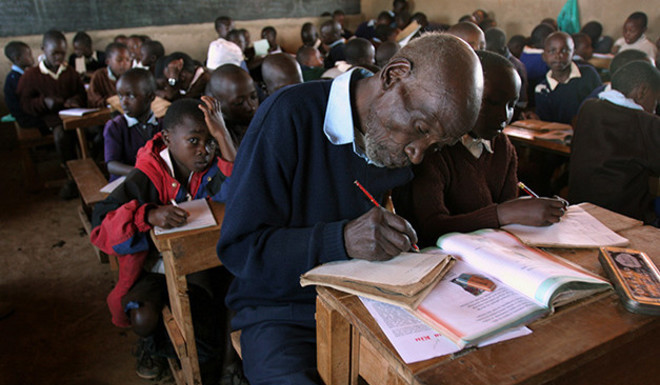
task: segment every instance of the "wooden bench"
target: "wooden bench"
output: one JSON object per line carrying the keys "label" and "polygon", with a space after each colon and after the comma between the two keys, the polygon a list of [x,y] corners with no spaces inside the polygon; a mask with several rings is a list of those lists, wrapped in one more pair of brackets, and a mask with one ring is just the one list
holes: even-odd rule
{"label": "wooden bench", "polygon": [[37,128],[23,128],[16,121],[14,123],[20,154],[21,163],[27,189],[32,192],[40,190],[43,186],[43,183],[39,177],[37,170],[31,156],[30,151],[35,148],[46,145],[54,145],[54,139],[52,133],[44,137]]}

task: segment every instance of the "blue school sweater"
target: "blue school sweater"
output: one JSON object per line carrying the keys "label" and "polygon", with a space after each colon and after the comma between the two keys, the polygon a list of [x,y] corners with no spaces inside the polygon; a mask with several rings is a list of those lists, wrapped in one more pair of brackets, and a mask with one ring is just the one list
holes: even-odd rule
{"label": "blue school sweater", "polygon": [[40,120],[24,113],[20,105],[20,99],[16,92],[18,85],[18,83],[22,75],[13,65],[11,70],[7,75],[4,87],[5,103],[11,114],[16,120],[21,127],[28,128],[37,127],[41,124]]}
{"label": "blue school sweater", "polygon": [[227,305],[238,313],[232,322],[233,328],[240,328],[256,322],[278,319],[313,321],[315,294],[314,287],[300,288],[299,276],[317,265],[331,261],[348,259],[344,244],[343,229],[347,222],[365,213],[374,206],[352,182],[359,180],[376,199],[382,202],[387,191],[412,179],[412,171],[409,167],[395,170],[375,167],[354,153],[352,144],[333,145],[324,134],[323,128],[331,81],[316,81],[285,88],[267,99],[258,110],[239,149],[232,176],[225,184],[226,210],[217,251],[222,262],[235,277],[226,299]]}

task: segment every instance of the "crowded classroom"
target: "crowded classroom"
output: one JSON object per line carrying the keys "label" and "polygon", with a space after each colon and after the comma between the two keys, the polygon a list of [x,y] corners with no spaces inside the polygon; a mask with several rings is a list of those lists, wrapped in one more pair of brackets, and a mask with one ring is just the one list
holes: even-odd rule
{"label": "crowded classroom", "polygon": [[[582,384],[657,383],[660,346],[660,101],[660,12],[654,2],[577,0],[470,1],[388,0],[241,2],[153,1],[145,5],[103,2],[24,4],[2,2],[10,11],[0,30],[4,50],[1,143],[0,320],[0,384],[436,384],[559,383]],[[379,294],[411,297],[398,291],[406,278],[415,284],[415,303],[380,299]],[[531,285],[528,271],[550,275],[525,299],[512,299]],[[521,314],[524,300],[539,306],[539,293],[553,286],[543,310]],[[466,247],[452,250],[447,242],[470,237],[479,245],[472,260]],[[305,283],[310,274],[327,266],[335,273],[324,282]],[[439,316],[430,307],[433,300],[451,304],[467,299]],[[463,325],[484,327],[483,335],[463,336]],[[446,313],[460,318],[459,327],[448,324]]]}

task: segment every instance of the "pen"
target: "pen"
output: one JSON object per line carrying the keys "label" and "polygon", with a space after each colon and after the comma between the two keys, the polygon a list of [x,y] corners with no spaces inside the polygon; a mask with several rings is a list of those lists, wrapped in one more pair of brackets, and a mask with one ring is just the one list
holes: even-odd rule
{"label": "pen", "polygon": [[[174,199],[172,199],[169,201],[173,204],[172,205],[178,208],[180,208],[180,207]],[[186,210],[183,211],[186,212],[187,215],[190,215],[190,213]]]}
{"label": "pen", "polygon": [[517,186],[526,193],[531,196],[535,198],[539,198],[540,197],[522,182],[518,182]]}
{"label": "pen", "polygon": [[[364,194],[376,207],[381,207],[381,205],[374,198],[359,182],[359,181],[355,180],[354,183]],[[418,252],[420,251],[418,246],[417,245],[413,243],[412,246],[413,249]]]}

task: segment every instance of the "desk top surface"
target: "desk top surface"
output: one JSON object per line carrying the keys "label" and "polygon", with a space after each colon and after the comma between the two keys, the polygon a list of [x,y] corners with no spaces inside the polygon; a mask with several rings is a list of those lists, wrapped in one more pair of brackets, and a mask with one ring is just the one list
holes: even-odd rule
{"label": "desk top surface", "polygon": [[113,110],[109,108],[103,108],[96,111],[80,116],[60,116],[61,120],[62,120],[64,129],[67,130],[103,124],[109,119]]}

